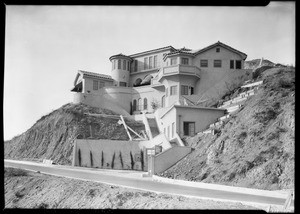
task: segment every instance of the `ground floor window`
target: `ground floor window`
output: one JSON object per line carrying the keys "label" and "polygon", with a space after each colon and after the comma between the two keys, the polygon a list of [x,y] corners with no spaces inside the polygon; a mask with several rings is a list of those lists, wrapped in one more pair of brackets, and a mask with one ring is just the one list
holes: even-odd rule
{"label": "ground floor window", "polygon": [[127,83],[126,85],[126,82],[121,82],[119,83],[120,87],[126,87]]}
{"label": "ground floor window", "polygon": [[194,136],[195,134],[195,122],[183,122],[184,135],[189,136]]}

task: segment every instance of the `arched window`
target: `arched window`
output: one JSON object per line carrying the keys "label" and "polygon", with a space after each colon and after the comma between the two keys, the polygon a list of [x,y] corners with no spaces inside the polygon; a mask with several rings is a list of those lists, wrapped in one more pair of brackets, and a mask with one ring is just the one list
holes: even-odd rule
{"label": "arched window", "polygon": [[138,108],[136,109],[141,110],[142,110],[142,99],[140,97],[138,100]]}
{"label": "arched window", "polygon": [[119,59],[118,62],[118,69],[121,69],[121,59]]}
{"label": "arched window", "polygon": [[147,110],[147,98],[144,98],[144,110]]}
{"label": "arched window", "polygon": [[134,84],[134,86],[139,86],[141,84],[142,80],[139,78],[137,79],[136,80]]}
{"label": "arched window", "polygon": [[136,106],[137,108],[137,102],[134,98],[133,103],[133,111],[136,111],[137,110]]}

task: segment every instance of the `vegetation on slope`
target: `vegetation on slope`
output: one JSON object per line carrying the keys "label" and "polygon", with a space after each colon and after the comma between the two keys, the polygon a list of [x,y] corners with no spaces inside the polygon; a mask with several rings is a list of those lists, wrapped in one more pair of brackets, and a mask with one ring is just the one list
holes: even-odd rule
{"label": "vegetation on slope", "polygon": [[160,175],[167,177],[188,180],[222,184],[272,190],[294,188],[294,159],[295,153],[294,149],[295,141],[294,133],[295,123],[294,119],[295,109],[295,68],[270,68],[257,75],[257,80],[263,80],[264,82],[257,94],[249,98],[241,109],[225,122],[216,135],[198,135],[186,139],[187,144],[195,148],[195,150],[181,161]]}
{"label": "vegetation on slope", "polygon": [[[74,141],[77,138],[102,139],[125,140],[129,140],[129,139],[123,125],[118,125],[119,117],[113,118],[86,115],[86,113],[94,113],[112,115],[117,115],[113,112],[109,110],[90,107],[83,104],[66,104],[60,108],[41,118],[29,129],[24,133],[10,140],[5,142],[4,152],[7,159],[26,159],[31,160],[40,159],[52,159],[55,163],[71,165],[72,160],[72,156]],[[144,129],[144,124],[131,121],[125,119],[126,123],[137,132]]]}

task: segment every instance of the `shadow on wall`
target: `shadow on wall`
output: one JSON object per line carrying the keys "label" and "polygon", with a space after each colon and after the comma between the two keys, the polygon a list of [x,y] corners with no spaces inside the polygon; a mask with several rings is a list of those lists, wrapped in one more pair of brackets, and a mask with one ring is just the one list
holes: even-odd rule
{"label": "shadow on wall", "polygon": [[128,141],[106,140],[90,140],[78,139],[74,142],[76,143],[74,154],[75,154],[74,163],[75,166],[88,167],[108,169],[114,169],[146,171],[147,169],[147,158],[143,149],[138,146],[138,142]]}

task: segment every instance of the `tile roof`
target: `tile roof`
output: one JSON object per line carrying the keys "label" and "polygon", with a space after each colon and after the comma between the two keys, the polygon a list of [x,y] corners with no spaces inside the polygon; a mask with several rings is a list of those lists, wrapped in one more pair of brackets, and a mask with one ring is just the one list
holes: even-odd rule
{"label": "tile roof", "polygon": [[142,52],[129,55],[131,57],[136,55],[145,54],[150,52],[162,50],[167,49],[171,49],[176,50],[174,47],[170,46],[164,46],[166,47],[162,47],[160,48],[154,49],[147,51]]}
{"label": "tile roof", "polygon": [[117,54],[110,57],[109,60],[111,60],[111,58],[120,56],[124,57],[129,58],[132,60],[133,59],[129,56],[125,55],[121,53],[119,54]]}
{"label": "tile roof", "polygon": [[113,80],[111,76],[109,75],[102,74],[90,72],[81,70],[78,71],[85,75],[93,77],[96,77],[104,79]]}

